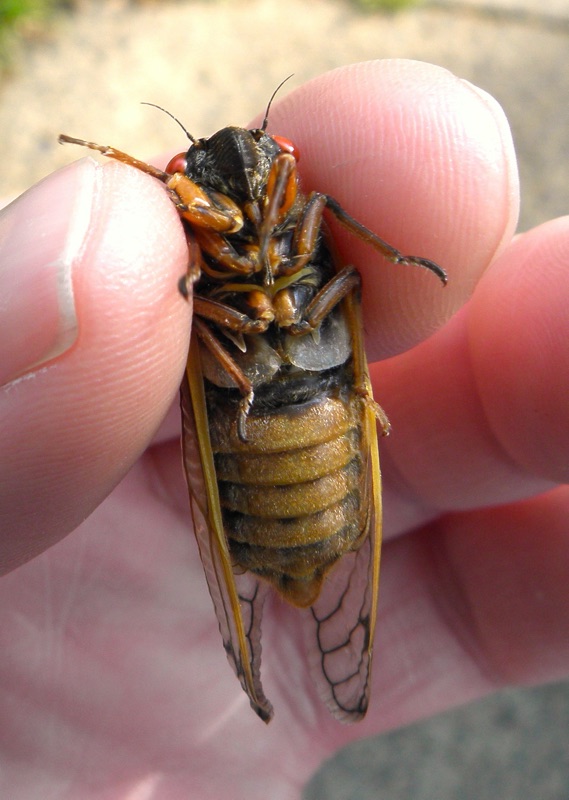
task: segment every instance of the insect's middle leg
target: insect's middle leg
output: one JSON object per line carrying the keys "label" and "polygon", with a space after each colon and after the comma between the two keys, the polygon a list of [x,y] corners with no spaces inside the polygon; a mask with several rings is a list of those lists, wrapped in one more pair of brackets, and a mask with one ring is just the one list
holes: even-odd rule
{"label": "insect's middle leg", "polygon": [[201,317],[205,318],[214,323],[223,329],[242,335],[251,334],[258,334],[266,331],[271,320],[270,318],[262,318],[254,319],[232,307],[223,303],[196,295],[193,300],[194,304],[194,312]]}
{"label": "insect's middle leg", "polygon": [[237,432],[240,440],[246,443],[246,420],[254,400],[254,390],[251,382],[207,325],[200,318],[195,318],[193,324],[196,335],[214,358],[231,378],[242,395],[237,420]]}

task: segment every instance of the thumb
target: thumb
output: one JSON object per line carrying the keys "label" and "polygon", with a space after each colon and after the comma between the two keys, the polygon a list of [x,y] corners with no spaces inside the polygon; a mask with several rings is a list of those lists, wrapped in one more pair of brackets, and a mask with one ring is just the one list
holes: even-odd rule
{"label": "thumb", "polygon": [[148,443],[172,401],[180,381],[187,352],[191,310],[177,291],[177,280],[186,271],[187,249],[178,216],[162,187],[150,177],[116,162],[102,165],[85,158],[47,177],[0,213],[0,525],[0,574],[35,556],[75,528],[116,485]]}

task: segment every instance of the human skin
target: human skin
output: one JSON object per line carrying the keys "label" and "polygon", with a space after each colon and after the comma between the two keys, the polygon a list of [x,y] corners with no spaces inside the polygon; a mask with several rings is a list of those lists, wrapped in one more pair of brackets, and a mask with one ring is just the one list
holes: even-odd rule
{"label": "human skin", "polygon": [[[158,182],[121,164],[82,161],[56,173],[4,210],[0,223],[0,363],[4,385],[0,395],[0,725],[0,796],[15,800],[54,796],[64,800],[293,799],[323,760],[349,741],[391,729],[511,685],[528,685],[565,678],[568,668],[569,479],[569,310],[569,218],[555,220],[512,239],[517,219],[518,185],[512,142],[503,112],[489,96],[438,68],[417,62],[391,61],[354,65],[320,76],[273,106],[268,130],[289,137],[299,146],[304,186],[331,193],[354,216],[401,250],[433,259],[448,269],[449,285],[444,289],[432,274],[406,266],[394,267],[332,222],[341,256],[361,269],[366,343],[376,398],[386,410],[394,431],[380,443],[384,483],[385,541],[371,706],[363,723],[344,727],[331,718],[309,684],[296,617],[275,600],[265,619],[263,679],[276,716],[268,727],[254,715],[225,659],[192,532],[181,466],[175,398],[186,360],[192,312],[176,285],[186,266],[185,241],[175,208]],[[72,265],[64,324],[58,322],[53,275]],[[87,210],[69,234],[69,220],[78,206]]]}

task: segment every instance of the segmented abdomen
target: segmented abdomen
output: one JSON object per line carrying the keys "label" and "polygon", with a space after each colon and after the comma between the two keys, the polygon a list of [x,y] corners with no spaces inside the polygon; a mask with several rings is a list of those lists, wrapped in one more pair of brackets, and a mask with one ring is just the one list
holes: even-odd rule
{"label": "segmented abdomen", "polygon": [[[229,391],[210,385],[207,393],[210,432],[225,528],[232,556],[238,567],[252,571],[270,581],[289,602],[302,607],[311,605],[318,595],[325,573],[343,554],[357,548],[367,529],[366,503],[361,503],[363,466],[360,448],[361,438],[362,400],[351,389],[351,382],[340,380],[340,387],[328,379],[323,390],[320,376],[314,375],[312,382],[313,396],[291,405],[286,400],[288,394],[285,380],[281,391],[271,392],[270,404],[257,399],[246,421],[247,442],[239,440],[236,427],[238,401]],[[343,368],[337,371],[341,379],[347,377]]]}

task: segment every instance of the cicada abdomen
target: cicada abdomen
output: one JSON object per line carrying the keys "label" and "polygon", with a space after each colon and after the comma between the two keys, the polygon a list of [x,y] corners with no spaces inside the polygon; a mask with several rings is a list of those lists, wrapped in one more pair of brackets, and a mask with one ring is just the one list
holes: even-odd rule
{"label": "cicada abdomen", "polygon": [[191,263],[180,285],[183,295],[193,291],[194,321],[188,364],[181,392],[184,461],[198,546],[227,654],[257,715],[269,722],[273,708],[264,693],[260,674],[262,605],[269,587],[306,616],[311,638],[308,657],[319,692],[334,715],[345,722],[361,719],[367,709],[378,590],[381,531],[381,493],[376,420],[386,433],[389,424],[372,397],[364,351],[360,307],[360,275],[353,266],[341,267],[332,256],[330,239],[322,217],[327,207],[345,227],[394,262],[424,266],[446,282],[444,270],[424,258],[404,256],[349,216],[332,197],[315,192],[305,197],[298,184],[296,149],[284,139],[266,134],[267,116],[260,129],[224,128],[208,139],[193,139],[188,152],[174,158],[164,172],[113,149],[64,136],[59,139],[83,144],[145,171],[164,182],[185,224]]}

